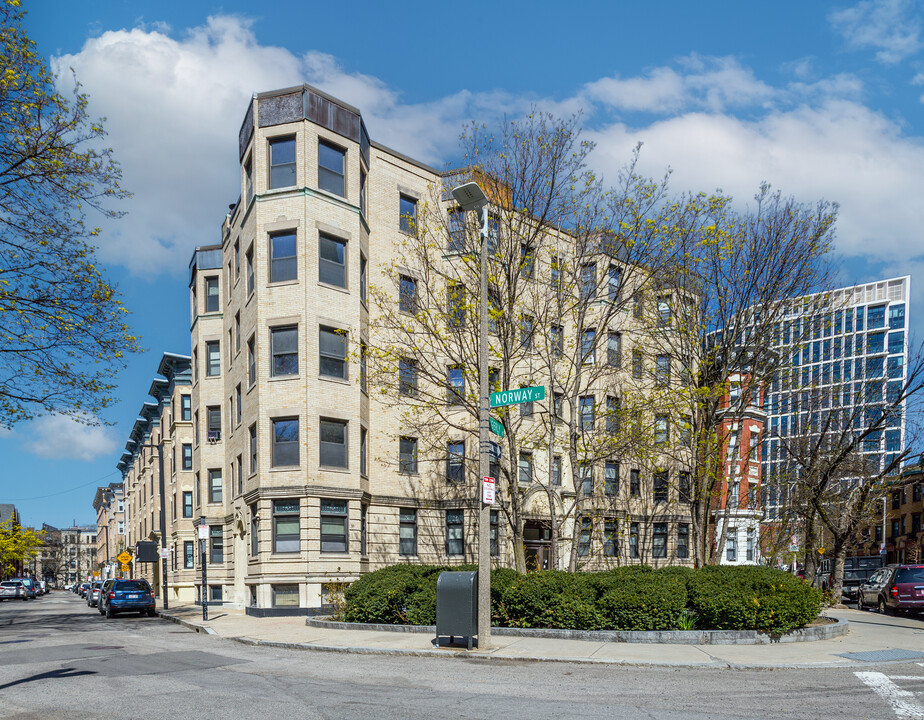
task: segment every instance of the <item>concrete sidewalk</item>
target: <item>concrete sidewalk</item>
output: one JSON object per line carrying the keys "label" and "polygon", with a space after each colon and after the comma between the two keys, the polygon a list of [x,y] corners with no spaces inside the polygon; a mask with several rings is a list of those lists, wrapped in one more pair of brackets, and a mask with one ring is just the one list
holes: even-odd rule
{"label": "concrete sidewalk", "polygon": [[[307,626],[304,617],[252,618],[239,609],[209,607],[209,622],[202,622],[200,606],[181,606],[160,613],[162,617],[199,631],[248,644],[332,652],[519,660],[600,663],[643,666],[647,665],[737,668],[807,668],[840,666],[849,667],[888,662],[924,661],[924,622],[917,619],[882,616],[855,610],[828,610],[827,616],[849,620],[849,632],[844,636],[827,640],[764,645],[702,645],[646,644],[517,637],[492,635],[492,647],[485,650],[435,647],[432,635],[422,633],[332,629]],[[854,653],[873,654],[852,658],[842,656]]]}

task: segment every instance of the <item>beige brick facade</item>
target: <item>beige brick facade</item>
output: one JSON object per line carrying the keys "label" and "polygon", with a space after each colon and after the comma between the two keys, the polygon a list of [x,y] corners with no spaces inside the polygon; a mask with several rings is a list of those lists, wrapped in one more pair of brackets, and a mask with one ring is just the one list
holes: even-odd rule
{"label": "beige brick facade", "polygon": [[[386,396],[361,388],[358,345],[375,346],[370,314],[378,312],[360,290],[399,258],[399,195],[417,198],[437,197],[444,178],[436,171],[368,140],[358,111],[307,86],[254,96],[240,134],[241,196],[222,224],[222,244],[197,248],[190,266],[191,338],[190,372],[182,377],[160,369],[168,383],[139,419],[123,460],[130,544],[157,534],[156,456],[139,446],[163,441],[167,469],[183,443],[192,443],[192,471],[169,472],[167,508],[185,491],[193,491],[193,520],[168,516],[168,547],[180,566],[168,575],[173,600],[200,597],[198,546],[193,570],[182,570],[182,549],[202,517],[210,529],[208,574],[209,600],[271,612],[319,607],[332,584],[353,581],[364,572],[401,561],[454,564],[475,562],[476,504],[471,486],[447,487],[443,459],[421,456],[419,473],[398,473],[398,441],[407,415]],[[655,510],[647,500],[627,497],[617,502],[597,491],[588,509],[619,521],[620,558],[607,558],[589,567],[653,560],[648,552],[629,558],[631,523],[637,520],[648,534],[652,520],[671,524],[668,562],[675,562],[675,524],[688,521],[674,502]],[[447,513],[461,510],[462,554],[447,555]],[[527,517],[539,520],[549,511],[545,492],[538,488],[526,490]],[[499,522],[496,563],[510,565],[508,530]],[[319,157],[329,152],[344,159],[342,178],[319,167]],[[537,479],[547,478],[548,455],[537,442],[533,460]],[[191,422],[178,420],[179,395],[190,393]],[[468,434],[466,454],[469,462],[477,453],[477,438]],[[289,172],[294,154],[294,174],[271,188],[271,177]],[[628,338],[634,329],[630,317],[619,330]],[[347,355],[338,357],[340,337],[346,338]],[[628,485],[628,462],[621,483]]]}

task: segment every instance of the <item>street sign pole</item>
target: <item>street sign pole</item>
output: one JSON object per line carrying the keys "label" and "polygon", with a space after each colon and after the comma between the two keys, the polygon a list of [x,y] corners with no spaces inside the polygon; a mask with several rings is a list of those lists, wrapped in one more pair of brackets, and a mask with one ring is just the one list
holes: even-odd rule
{"label": "street sign pole", "polygon": [[[480,324],[479,357],[480,396],[479,419],[479,477],[483,478],[491,475],[488,448],[490,440],[489,405],[488,328],[487,242],[488,222],[488,209],[486,204],[482,207],[480,257]],[[478,648],[482,651],[491,646],[490,565],[490,505],[483,501],[479,503],[480,509],[478,531],[478,609],[477,618]]]}
{"label": "street sign pole", "polygon": [[[489,215],[488,210],[488,198],[476,182],[469,182],[452,189],[453,198],[458,202],[462,212],[480,211],[480,275],[479,290],[480,294],[479,363],[479,477],[490,476],[490,459],[488,454],[489,430],[488,304],[487,297],[488,292],[487,273],[488,266],[487,247]],[[486,650],[491,645],[490,568],[490,505],[478,501],[479,493],[476,484],[474,502],[476,507],[480,507],[478,526],[477,640],[479,650]]]}

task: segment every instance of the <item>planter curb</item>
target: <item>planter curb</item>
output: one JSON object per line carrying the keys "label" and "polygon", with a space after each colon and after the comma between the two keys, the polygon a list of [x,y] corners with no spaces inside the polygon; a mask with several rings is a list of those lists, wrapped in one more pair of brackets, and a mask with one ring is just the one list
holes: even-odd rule
{"label": "planter curb", "polygon": [[[849,621],[831,618],[836,622],[794,630],[781,636],[773,636],[755,631],[713,630],[673,631],[589,631],[566,629],[537,629],[492,627],[491,635],[520,637],[648,644],[731,645],[751,645],[796,642],[809,642],[829,639],[846,635],[849,630]],[[361,630],[382,632],[417,633],[435,635],[436,626],[419,626],[361,623],[349,623],[308,617],[305,622],[307,626],[340,630]]]}

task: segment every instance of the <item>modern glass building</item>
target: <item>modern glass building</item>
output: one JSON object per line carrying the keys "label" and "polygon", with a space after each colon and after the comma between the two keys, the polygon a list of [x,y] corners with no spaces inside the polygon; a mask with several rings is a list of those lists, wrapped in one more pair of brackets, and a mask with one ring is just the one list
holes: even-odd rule
{"label": "modern glass building", "polygon": [[[835,291],[793,300],[790,311],[778,328],[776,345],[789,362],[773,379],[765,400],[767,430],[762,441],[761,466],[764,483],[764,506],[766,519],[775,521],[785,500],[786,482],[782,479],[786,461],[784,449],[788,438],[808,432],[826,413],[841,412],[865,425],[901,388],[906,378],[908,354],[908,306],[910,294],[910,275],[837,289]],[[877,463],[888,462],[892,454],[900,452],[905,442],[905,411],[889,420],[885,429],[865,440],[862,450],[867,459]]]}

